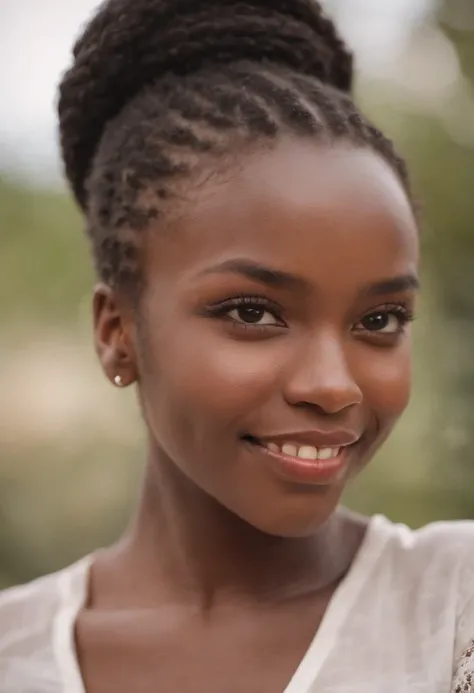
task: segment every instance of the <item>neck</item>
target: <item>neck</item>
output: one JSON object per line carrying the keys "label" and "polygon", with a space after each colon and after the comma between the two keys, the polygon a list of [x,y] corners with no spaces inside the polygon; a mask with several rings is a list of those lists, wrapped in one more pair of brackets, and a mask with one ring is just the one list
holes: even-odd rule
{"label": "neck", "polygon": [[259,531],[227,510],[194,485],[169,461],[151,458],[148,464],[137,514],[126,536],[116,550],[123,574],[130,574],[129,584],[134,584],[134,605],[174,600],[197,602],[206,610],[221,600],[235,599],[279,601],[302,596],[335,585],[346,572],[363,538],[366,524],[338,510],[314,536],[295,539],[271,536]]}

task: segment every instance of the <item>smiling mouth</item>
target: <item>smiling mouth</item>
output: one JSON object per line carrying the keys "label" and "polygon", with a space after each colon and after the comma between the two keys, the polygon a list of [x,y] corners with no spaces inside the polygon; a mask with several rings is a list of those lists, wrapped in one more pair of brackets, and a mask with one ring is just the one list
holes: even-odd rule
{"label": "smiling mouth", "polygon": [[304,443],[299,443],[290,440],[281,442],[261,440],[252,436],[244,436],[243,441],[250,445],[254,450],[260,450],[269,465],[278,475],[290,480],[307,484],[326,485],[336,482],[342,478],[352,458],[353,443],[334,447],[318,447]]}
{"label": "smiling mouth", "polygon": [[249,443],[262,447],[270,452],[290,457],[308,461],[314,461],[318,460],[325,461],[331,460],[337,458],[340,454],[344,446],[332,447],[317,447],[305,444],[300,444],[290,441],[284,442],[280,444],[272,441],[262,441],[252,436],[245,436],[244,440]]}

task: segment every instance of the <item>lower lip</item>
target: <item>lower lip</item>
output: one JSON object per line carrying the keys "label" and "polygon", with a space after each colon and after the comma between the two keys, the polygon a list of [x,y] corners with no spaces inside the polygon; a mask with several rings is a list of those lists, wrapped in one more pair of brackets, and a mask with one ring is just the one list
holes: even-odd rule
{"label": "lower lip", "polygon": [[300,458],[286,455],[282,452],[274,452],[263,446],[256,443],[252,443],[253,447],[260,451],[265,457],[275,471],[285,478],[296,482],[312,484],[327,484],[339,480],[346,469],[348,464],[350,449],[352,446],[341,448],[338,456],[327,460],[307,460]]}

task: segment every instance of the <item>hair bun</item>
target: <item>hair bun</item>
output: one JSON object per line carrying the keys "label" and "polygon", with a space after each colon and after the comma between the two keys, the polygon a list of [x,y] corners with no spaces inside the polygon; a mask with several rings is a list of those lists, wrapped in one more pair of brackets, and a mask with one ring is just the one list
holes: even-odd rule
{"label": "hair bun", "polygon": [[272,63],[315,78],[342,91],[350,92],[352,83],[352,56],[316,0],[135,0],[108,0],[98,10],[74,48],[75,62],[64,78],[60,88],[59,109],[61,140],[66,172],[80,206],[86,207],[85,184],[92,160],[105,127],[142,88],[167,74],[186,75],[205,67],[229,64],[244,61]]}

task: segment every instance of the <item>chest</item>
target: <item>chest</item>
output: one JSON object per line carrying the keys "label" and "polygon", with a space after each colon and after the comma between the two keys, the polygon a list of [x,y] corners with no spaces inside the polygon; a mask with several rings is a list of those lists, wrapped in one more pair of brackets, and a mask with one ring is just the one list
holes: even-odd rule
{"label": "chest", "polygon": [[169,609],[160,614],[114,614],[109,616],[86,614],[78,621],[76,632],[77,648],[86,693],[177,693],[264,693],[282,693],[287,687],[309,647],[321,622],[326,603],[313,600],[273,611],[267,610],[252,616],[243,612],[204,623],[201,618],[185,616]]}

